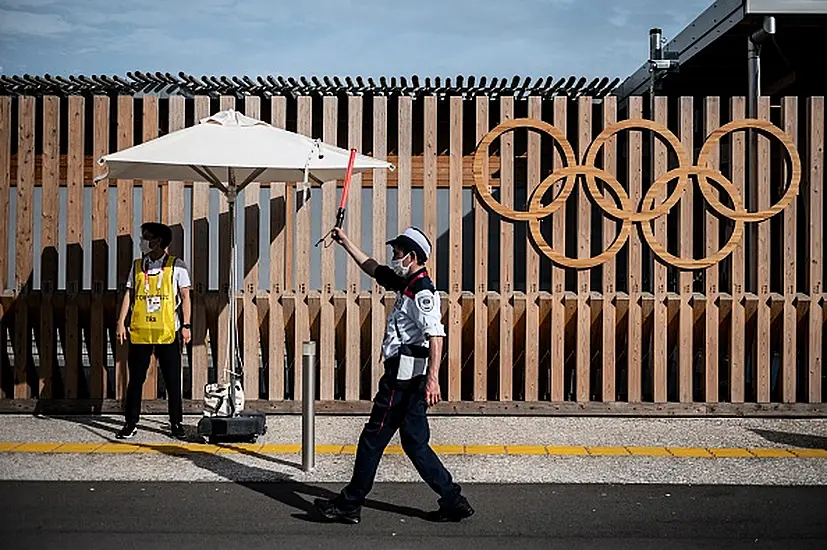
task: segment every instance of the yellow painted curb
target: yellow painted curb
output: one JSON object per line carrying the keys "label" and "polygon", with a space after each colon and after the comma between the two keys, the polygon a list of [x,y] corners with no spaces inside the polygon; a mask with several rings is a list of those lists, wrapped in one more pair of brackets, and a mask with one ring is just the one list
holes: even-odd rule
{"label": "yellow painted curb", "polygon": [[465,450],[466,454],[477,455],[498,455],[507,453],[504,445],[466,445]]}
{"label": "yellow painted curb", "polygon": [[233,454],[256,453],[260,452],[264,444],[239,443],[239,444],[216,445],[216,454]]}
{"label": "yellow painted curb", "polygon": [[139,447],[137,445],[122,443],[105,443],[95,451],[101,453],[107,453],[128,454],[133,453],[139,450]]}
{"label": "yellow painted curb", "polygon": [[50,443],[23,443],[14,448],[12,452],[44,453],[47,453],[52,451],[61,445],[61,443],[56,443],[52,442]]}
{"label": "yellow painted curb", "polygon": [[588,455],[588,452],[584,446],[547,446],[547,452],[551,455]]}
{"label": "yellow painted curb", "polygon": [[764,448],[750,448],[748,449],[755,457],[766,458],[794,458],[797,456],[788,450],[784,449]]}
{"label": "yellow painted curb", "polygon": [[631,455],[636,456],[651,456],[670,457],[672,456],[666,448],[662,447],[627,447],[627,449]]}
{"label": "yellow painted curb", "polygon": [[514,455],[547,455],[547,451],[544,445],[507,445],[506,450],[507,454]]}
{"label": "yellow painted curb", "polygon": [[800,458],[827,458],[827,450],[821,449],[802,449],[794,448],[788,450]]}
{"label": "yellow painted curb", "polygon": [[[508,445],[432,445],[433,450],[440,455],[493,455],[614,456],[647,456],[689,458],[827,458],[827,449],[781,448],[708,448],[675,447],[571,446]],[[297,454],[301,452],[301,444],[256,444],[244,443],[219,445],[196,443],[151,443],[95,442],[74,443],[70,442],[0,442],[0,453],[128,454],[133,453],[156,453],[176,456],[190,454]],[[316,454],[347,455],[356,455],[357,445],[321,444],[316,446]],[[388,445],[384,454],[399,455],[405,453],[400,445]]]}
{"label": "yellow painted curb", "polygon": [[687,448],[667,447],[668,450],[673,456],[678,457],[687,458],[685,457],[694,458],[703,458],[714,457],[707,449],[701,448]]}
{"label": "yellow painted curb", "polygon": [[593,456],[626,456],[630,454],[625,447],[586,447],[589,454]]}
{"label": "yellow painted curb", "polygon": [[64,443],[52,451],[58,453],[74,453],[78,454],[93,453],[105,444],[99,442],[97,443]]}
{"label": "yellow painted curb", "polygon": [[747,449],[741,448],[710,448],[709,451],[717,458],[753,458],[754,456]]}
{"label": "yellow painted curb", "polygon": [[265,444],[261,446],[260,452],[264,454],[295,454],[301,452],[301,445],[295,444]]}
{"label": "yellow painted curb", "polygon": [[432,448],[437,454],[444,455],[461,455],[465,453],[464,445],[433,445]]}

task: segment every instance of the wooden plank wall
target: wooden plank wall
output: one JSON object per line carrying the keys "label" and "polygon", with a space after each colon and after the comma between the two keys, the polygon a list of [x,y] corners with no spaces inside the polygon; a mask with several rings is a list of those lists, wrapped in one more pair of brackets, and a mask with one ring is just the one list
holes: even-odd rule
{"label": "wooden plank wall", "polygon": [[[223,237],[211,251],[211,191],[206,183],[93,180],[103,169],[89,160],[131,145],[138,127],[142,142],[197,121],[220,108],[236,107],[273,124],[395,162],[396,172],[377,171],[353,178],[346,229],[357,240],[370,225],[372,240],[362,245],[383,260],[391,213],[400,229],[420,219],[434,246],[428,269],[448,274],[440,287],[447,337],[444,352],[443,395],[448,401],[527,400],[679,403],[822,402],[824,328],[823,263],[824,98],[785,98],[778,106],[778,123],[798,146],[804,167],[800,195],[776,220],[756,223],[756,250],[737,246],[727,261],[696,272],[679,270],[672,284],[669,267],[656,260],[647,267],[645,245],[636,228],[618,256],[600,266],[599,278],[556,265],[541,271],[543,256],[529,243],[524,258],[515,258],[517,223],[490,214],[474,196],[468,226],[463,218],[464,195],[473,185],[470,136],[477,142],[499,122],[520,116],[548,120],[567,134],[582,159],[599,128],[643,114],[643,98],[632,98],[624,111],[609,97],[596,107],[590,98],[425,98],[349,97],[250,98],[121,98],[0,98],[0,219],[10,219],[10,195],[15,192],[15,225],[0,223],[0,249],[6,251],[14,237],[16,254],[0,253],[0,286],[7,297],[0,301],[1,346],[10,336],[14,360],[1,366],[0,399],[104,397],[124,398],[127,348],[114,343],[114,318],[132,258],[136,209],[132,190],[141,187],[141,222],[160,218],[175,229],[174,254],[184,254],[184,234],[190,235],[193,288],[192,399],[201,400],[205,383],[225,374],[230,246]],[[238,298],[246,398],[276,402],[300,398],[302,342],[318,339],[319,400],[369,400],[382,372],[380,346],[392,297],[374,283],[363,289],[363,275],[354,263],[337,264],[334,246],[321,248],[319,279],[311,271],[311,237],[328,225],[312,218],[310,206],[283,181],[250,184],[236,214],[243,219],[242,284]],[[547,135],[520,131],[504,135],[484,165],[485,182],[505,206],[521,211],[517,193],[528,195],[554,170],[565,166],[557,147],[545,159]],[[679,230],[669,230],[666,215],[651,221],[657,239],[682,259],[715,253],[733,223],[697,206],[704,199],[693,184],[672,208]],[[693,98],[656,98],[653,119],[673,129],[689,152],[725,121],[745,118],[745,99]],[[620,224],[601,213],[578,183],[569,208],[556,211],[547,222],[553,249],[567,251],[566,234],[576,228],[575,257],[585,258],[612,244]],[[598,161],[608,173],[618,175],[635,205],[649,188],[645,131],[631,130],[604,143]],[[714,169],[725,159],[733,189],[747,201],[747,134],[733,132],[710,160]],[[778,153],[768,137],[758,138],[757,208],[768,209],[772,201],[770,182]],[[322,220],[334,220],[342,181],[330,181],[310,198],[321,201]],[[654,139],[651,175],[656,178],[671,168],[668,145]],[[84,250],[84,190],[91,186],[91,249]],[[437,220],[440,188],[447,190],[448,219]],[[151,370],[143,397],[157,399],[157,374]],[[219,234],[227,230],[226,201],[218,196]],[[781,243],[783,264],[773,275],[774,242]],[[91,254],[91,287],[84,287],[84,255]],[[42,216],[35,220],[35,187],[42,187]],[[109,288],[109,258],[115,260],[117,288]],[[218,263],[218,289],[210,288],[210,265]],[[770,100],[760,100],[759,118],[770,119]],[[390,188],[397,192],[397,212],[387,212]],[[259,278],[262,250],[269,249],[269,267]],[[59,249],[60,219],[65,219],[66,250]],[[496,248],[487,239],[493,222],[500,236]],[[114,381],[107,380],[110,347],[114,353]],[[772,354],[780,354],[779,378],[774,382]],[[191,217],[185,219],[186,189],[191,188]],[[261,189],[269,201],[269,219],[262,214]],[[543,203],[562,189],[562,180],[555,182]],[[109,193],[116,193],[118,207],[110,213]],[[696,228],[703,228],[701,247],[692,239]],[[488,274],[495,272],[499,285],[494,291]],[[33,352],[40,356],[37,372],[30,361]],[[364,204],[362,190],[370,190],[372,203]],[[59,282],[60,263],[65,264],[65,283]],[[772,336],[775,327],[784,328],[777,343]],[[444,240],[438,239],[437,228],[448,228]],[[89,377],[81,365],[88,353]],[[270,241],[259,242],[260,227]],[[651,285],[643,286],[651,265]],[[62,190],[67,211],[60,212]]]}

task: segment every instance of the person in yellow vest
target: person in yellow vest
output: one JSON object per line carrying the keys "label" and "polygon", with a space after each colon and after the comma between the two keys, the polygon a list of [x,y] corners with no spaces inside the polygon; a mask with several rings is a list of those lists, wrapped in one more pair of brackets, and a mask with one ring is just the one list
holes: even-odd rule
{"label": "person in yellow vest", "polygon": [[183,260],[168,254],[167,249],[172,239],[172,229],[164,224],[151,222],[141,225],[142,236],[140,243],[142,257],[133,262],[127,282],[118,320],[116,336],[122,345],[128,337],[130,344],[128,359],[128,382],[125,407],[125,425],[115,437],[128,440],[136,435],[141,406],[142,389],[153,353],[163,377],[167,394],[171,432],[172,436],[181,439],[186,436],[183,426],[181,372],[181,346],[189,343],[191,337],[190,330],[191,311],[190,292],[191,282],[187,268]]}

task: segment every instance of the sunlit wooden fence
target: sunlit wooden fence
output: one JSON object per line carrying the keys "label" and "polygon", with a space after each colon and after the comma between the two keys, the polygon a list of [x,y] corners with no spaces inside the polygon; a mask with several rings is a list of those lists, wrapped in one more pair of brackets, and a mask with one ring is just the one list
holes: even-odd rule
{"label": "sunlit wooden fence", "polygon": [[[199,412],[205,383],[222,378],[227,358],[229,255],[226,200],[201,182],[94,181],[100,156],[196,123],[213,112],[231,107],[274,124],[393,162],[397,170],[354,177],[345,228],[384,261],[388,237],[411,223],[421,226],[436,244],[430,267],[440,291],[447,337],[442,368],[443,412],[730,414],[823,413],[825,325],[823,239],[824,98],[761,99],[758,114],[784,132],[801,162],[800,186],[791,203],[767,220],[740,223],[708,206],[696,179],[664,215],[631,223],[628,239],[615,255],[589,269],[572,269],[548,259],[544,246],[572,258],[594,257],[610,246],[623,225],[587,192],[580,176],[564,206],[531,222],[505,219],[483,203],[475,187],[474,156],[483,137],[505,119],[522,118],[544,121],[563,132],[579,162],[603,129],[619,120],[647,118],[670,128],[692,164],[714,129],[745,118],[745,98],[658,98],[651,104],[638,96],[619,106],[615,98],[465,97],[344,95],[285,97],[0,97],[0,248],[1,330],[0,409],[20,411],[52,406],[62,410],[117,409],[126,389],[126,349],[113,338],[118,298],[135,252],[138,224],[161,219],[176,230],[172,251],[187,259],[194,282],[193,344],[185,356],[184,385],[188,409]],[[318,341],[318,395],[321,411],[365,412],[382,371],[380,345],[393,296],[382,292],[336,249],[312,246],[333,221],[341,182],[327,182],[304,203],[289,184],[261,182],[244,190],[239,225],[242,287],[237,295],[245,391],[249,406],[268,411],[295,411],[301,382],[301,342]],[[783,198],[793,174],[781,140],[764,134],[757,138],[754,186],[751,182],[748,133],[739,131],[725,134],[709,152],[724,209],[765,210]],[[565,152],[549,135],[520,128],[495,140],[485,152],[480,184],[497,203],[525,212],[534,189],[564,164]],[[602,144],[594,165],[615,176],[636,209],[654,181],[677,165],[681,153],[646,130],[620,131]],[[722,260],[703,269],[681,269],[658,256],[698,259],[716,254],[735,233],[738,242]],[[153,367],[144,391],[148,409],[163,407],[163,386]],[[551,180],[535,206],[548,205],[564,185]],[[650,211],[677,189],[674,178],[647,207]],[[642,231],[647,224],[662,248],[656,255]],[[532,222],[544,239],[530,236]]]}

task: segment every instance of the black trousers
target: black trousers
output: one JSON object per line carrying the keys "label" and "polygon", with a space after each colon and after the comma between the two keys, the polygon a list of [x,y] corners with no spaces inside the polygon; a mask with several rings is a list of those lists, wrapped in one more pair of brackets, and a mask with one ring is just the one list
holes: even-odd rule
{"label": "black trousers", "polygon": [[125,413],[126,423],[137,424],[139,419],[141,407],[142,390],[153,353],[157,356],[158,365],[163,377],[167,394],[170,421],[174,424],[182,422],[183,418],[182,409],[181,360],[181,351],[179,339],[177,337],[174,342],[169,344],[131,344],[129,348],[128,363],[128,382],[126,396]]}
{"label": "black trousers", "polygon": [[402,447],[421,477],[440,497],[439,506],[453,506],[460,494],[460,486],[452,482],[452,477],[429,445],[430,431],[426,413],[425,389],[426,376],[417,377],[408,382],[396,381],[397,360],[389,359],[385,364],[385,372],[380,380],[370,417],[363,429],[358,443],[352,479],[335,500],[342,509],[354,509],[361,506],[372,488],[380,460],[386,447],[394,434],[399,430]]}

